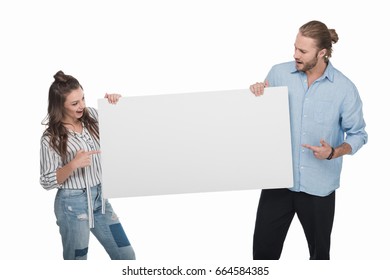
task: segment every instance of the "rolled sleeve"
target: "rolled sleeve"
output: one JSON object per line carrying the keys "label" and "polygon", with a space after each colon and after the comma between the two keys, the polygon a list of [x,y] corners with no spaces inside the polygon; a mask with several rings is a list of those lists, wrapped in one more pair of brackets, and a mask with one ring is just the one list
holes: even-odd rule
{"label": "rolled sleeve", "polygon": [[62,162],[60,157],[49,145],[47,138],[43,137],[41,141],[40,162],[40,184],[44,189],[49,190],[61,187],[61,186],[57,181],[57,177],[56,170],[62,167]]}
{"label": "rolled sleeve", "polygon": [[349,144],[352,148],[351,155],[355,154],[363,145],[367,143],[368,139],[368,135],[365,130],[366,124],[363,117],[362,102],[360,98],[356,88],[354,88],[353,94],[347,95],[344,103],[343,104],[342,117],[341,124],[344,131],[346,135],[345,142]]}

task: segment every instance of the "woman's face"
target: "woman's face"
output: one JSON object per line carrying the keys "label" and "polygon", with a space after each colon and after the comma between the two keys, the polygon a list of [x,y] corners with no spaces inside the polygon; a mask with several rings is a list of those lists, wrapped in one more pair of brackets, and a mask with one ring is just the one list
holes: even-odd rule
{"label": "woman's face", "polygon": [[65,115],[63,121],[63,122],[74,123],[79,119],[81,118],[84,112],[85,106],[84,94],[83,89],[79,88],[75,90],[73,90],[68,94],[64,103],[64,111]]}

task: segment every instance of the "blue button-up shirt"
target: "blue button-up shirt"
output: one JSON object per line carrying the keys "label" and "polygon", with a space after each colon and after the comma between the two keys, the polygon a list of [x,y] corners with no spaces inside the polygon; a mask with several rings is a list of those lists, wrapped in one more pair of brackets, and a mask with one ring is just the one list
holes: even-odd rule
{"label": "blue button-up shirt", "polygon": [[289,100],[293,169],[294,184],[290,190],[299,192],[300,191],[319,196],[325,196],[331,193],[340,186],[340,177],[342,165],[342,157],[329,160],[320,160],[314,157],[313,152],[308,149],[302,147],[302,144],[320,146],[320,140],[323,139],[332,146],[336,147],[345,142],[351,146],[352,150],[351,154],[356,153],[367,141],[367,134],[365,130],[365,122],[363,118],[362,103],[355,85],[329,62],[324,74],[308,87],[307,78],[305,73],[297,70],[294,61],[276,65],[272,67],[267,77],[270,86],[288,86]]}

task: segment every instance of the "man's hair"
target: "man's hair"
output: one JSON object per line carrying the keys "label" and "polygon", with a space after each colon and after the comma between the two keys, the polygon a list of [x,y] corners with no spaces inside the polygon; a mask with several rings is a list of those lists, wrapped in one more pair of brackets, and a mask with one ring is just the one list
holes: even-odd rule
{"label": "man's hair", "polygon": [[324,58],[327,63],[332,54],[332,44],[337,43],[339,38],[337,33],[336,33],[335,29],[329,29],[323,22],[313,20],[303,25],[299,29],[299,31],[303,36],[314,39],[319,50],[326,48],[327,52]]}

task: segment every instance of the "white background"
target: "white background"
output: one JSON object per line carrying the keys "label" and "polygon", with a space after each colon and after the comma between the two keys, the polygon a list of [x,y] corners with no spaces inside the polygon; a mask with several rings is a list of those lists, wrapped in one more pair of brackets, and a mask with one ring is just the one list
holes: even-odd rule
{"label": "white background", "polygon": [[[17,260],[61,260],[61,242],[53,211],[54,191],[44,191],[39,183],[39,155],[40,137],[44,127],[40,124],[46,114],[48,89],[56,71],[61,70],[78,78],[85,90],[87,105],[97,107],[97,99],[103,97],[107,91],[130,95],[190,92],[244,88],[257,81],[262,81],[272,65],[292,59],[294,41],[299,27],[311,19],[321,20],[338,32],[340,39],[334,46],[332,64],[356,83],[361,95],[369,141],[356,155],[345,157],[341,185],[337,193],[331,256],[334,260],[379,260],[390,259],[389,200],[389,142],[388,35],[389,17],[383,1],[289,1],[222,0],[166,1],[26,1],[1,1],[0,8],[1,42],[0,46],[1,114],[2,181],[0,259]],[[139,260],[250,260],[254,222],[260,190],[112,199],[112,203],[122,222]],[[282,256],[284,260],[308,260],[308,250],[302,229],[295,218],[289,232]],[[107,260],[107,255],[93,237],[89,249],[89,260]]]}

